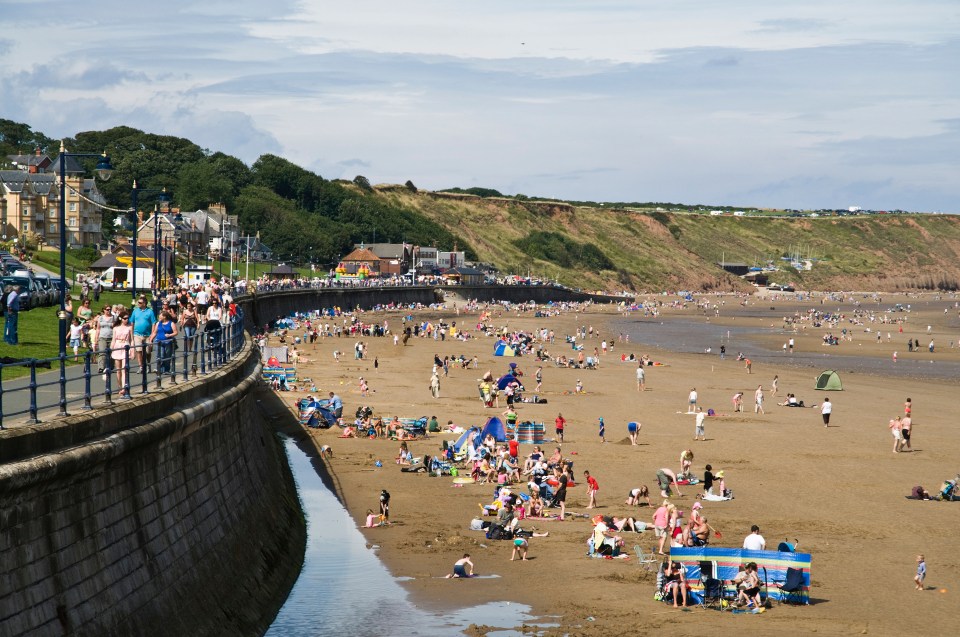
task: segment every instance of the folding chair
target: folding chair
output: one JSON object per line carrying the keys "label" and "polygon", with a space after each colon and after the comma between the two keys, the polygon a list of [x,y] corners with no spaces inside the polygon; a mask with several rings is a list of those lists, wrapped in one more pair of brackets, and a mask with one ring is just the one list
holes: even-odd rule
{"label": "folding chair", "polygon": [[808,593],[803,589],[804,579],[803,571],[801,569],[787,568],[786,577],[783,583],[778,585],[781,593],[779,599],[779,603],[791,603],[808,604],[809,600]]}
{"label": "folding chair", "polygon": [[722,611],[724,608],[724,587],[723,582],[715,577],[714,572],[715,563],[711,561],[700,561],[700,576],[703,588],[701,601],[699,605],[704,608],[714,608]]}
{"label": "folding chair", "polygon": [[638,565],[649,571],[653,570],[651,565],[656,563],[656,559],[651,555],[653,554],[648,555],[643,551],[641,546],[638,544],[632,547],[637,558]]}

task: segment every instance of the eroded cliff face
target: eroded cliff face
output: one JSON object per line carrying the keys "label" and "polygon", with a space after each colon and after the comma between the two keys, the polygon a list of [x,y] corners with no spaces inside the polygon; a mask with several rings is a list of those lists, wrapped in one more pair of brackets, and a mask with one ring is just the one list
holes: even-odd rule
{"label": "eroded cliff face", "polygon": [[[530,273],[559,280],[567,285],[592,289],[650,291],[673,290],[749,290],[751,285],[722,271],[716,264],[721,261],[760,265],[774,263],[782,268],[771,280],[807,289],[900,291],[960,288],[960,217],[943,215],[881,215],[808,218],[740,217],[581,207],[566,203],[457,194],[389,190],[381,194],[442,224],[465,239],[483,262],[491,262],[505,272]],[[597,272],[562,267],[548,259],[533,259],[514,244],[537,231],[561,233],[577,241],[595,244],[613,263],[614,268]],[[796,257],[813,259],[813,270],[794,270],[781,257]]]}

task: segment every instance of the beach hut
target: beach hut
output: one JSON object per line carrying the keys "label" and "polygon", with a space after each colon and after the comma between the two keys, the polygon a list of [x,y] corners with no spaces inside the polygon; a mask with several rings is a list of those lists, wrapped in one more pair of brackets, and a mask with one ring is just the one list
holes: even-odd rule
{"label": "beach hut", "polygon": [[842,391],[842,384],[839,376],[834,370],[828,370],[823,372],[816,378],[816,390],[835,391]]}

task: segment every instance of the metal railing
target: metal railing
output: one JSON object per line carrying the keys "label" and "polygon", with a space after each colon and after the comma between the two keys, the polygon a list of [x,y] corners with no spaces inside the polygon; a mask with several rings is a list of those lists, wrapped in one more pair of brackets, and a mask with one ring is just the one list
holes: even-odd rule
{"label": "metal railing", "polygon": [[[164,342],[153,342],[102,351],[89,350],[75,357],[71,354],[45,359],[32,359],[0,365],[0,429],[11,423],[39,424],[41,412],[59,408],[58,416],[66,416],[68,405],[80,405],[83,411],[114,404],[114,399],[129,400],[138,395],[151,393],[184,381],[211,373],[234,359],[243,348],[245,335],[242,309],[238,309],[237,315],[216,329],[209,323],[199,329],[182,328],[177,336]],[[4,372],[14,368],[27,368],[29,376],[4,381]],[[61,402],[60,396],[66,396],[66,403]]]}

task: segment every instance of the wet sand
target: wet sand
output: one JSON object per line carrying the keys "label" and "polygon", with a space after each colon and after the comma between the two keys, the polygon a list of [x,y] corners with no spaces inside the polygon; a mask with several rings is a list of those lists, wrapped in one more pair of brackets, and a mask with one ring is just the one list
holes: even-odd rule
{"label": "wet sand", "polygon": [[[797,334],[794,359],[776,350],[786,337],[779,332],[784,314],[819,306],[819,301],[759,300],[744,307],[728,296],[719,318],[707,319],[695,308],[665,310],[657,322],[597,305],[584,314],[544,318],[506,313],[492,322],[515,329],[554,328],[558,342],[547,349],[553,354],[572,353],[561,337],[580,325],[592,325],[605,339],[636,330],[630,344],[618,343],[596,371],[544,367],[544,405],[523,404],[520,417],[546,422],[549,438],[558,411],[568,420],[564,454],[574,460],[577,479],[588,468],[600,483],[599,511],[589,511],[582,482],[569,491],[568,512],[634,516],[649,521],[652,510],[622,504],[629,489],[646,483],[656,494],[654,474],[659,467],[678,468],[680,451],[691,447],[698,474],[706,462],[723,471],[737,499],[704,505],[708,519],[724,536],[717,546],[739,546],[752,524],[759,525],[770,549],[787,537],[813,556],[810,607],[775,607],[763,615],[746,617],[697,609],[683,613],[653,600],[654,577],[632,561],[586,559],[587,519],[533,522],[550,537],[531,539],[530,562],[510,562],[510,543],[487,540],[468,523],[492,497],[491,485],[453,486],[451,478],[402,473],[393,461],[399,444],[381,440],[338,439],[338,431],[308,431],[316,445],[332,445],[335,457],[322,461],[330,483],[359,526],[383,487],[391,491],[391,526],[363,531],[394,575],[403,578],[419,606],[442,609],[502,600],[524,602],[545,615],[560,615],[560,627],[542,634],[589,635],[710,632],[715,634],[809,632],[828,634],[949,634],[953,630],[960,576],[955,529],[960,503],[918,502],[903,499],[917,483],[932,491],[959,471],[960,437],[947,401],[956,395],[957,380],[937,378],[943,367],[960,363],[960,351],[946,347],[959,325],[955,309],[943,315],[943,307],[917,307],[904,328],[898,364],[928,354],[906,355],[906,338],[935,339],[939,349],[925,379],[891,374],[890,346],[870,343],[858,333],[853,343],[830,348],[819,345],[824,329],[809,328]],[[493,357],[493,337],[441,342],[413,339],[408,346],[393,347],[391,339],[368,337],[369,359],[355,362],[350,355],[354,338],[329,339],[302,348],[301,377],[311,377],[322,392],[338,391],[349,415],[363,402],[383,416],[437,416],[441,423],[479,425],[506,409],[484,409],[477,397],[476,380],[488,369],[499,376],[511,361],[520,363],[530,387],[536,366],[532,360]],[[843,372],[844,391],[830,393],[835,406],[830,428],[824,428],[818,410],[776,407],[790,391],[809,404],[821,402],[825,394],[813,389],[813,375],[822,368],[843,369],[847,361],[881,373]],[[431,399],[428,384],[434,354],[479,356],[480,369],[453,369],[441,382],[441,399]],[[894,454],[887,421],[901,412],[907,395],[914,402],[914,452]],[[701,405],[721,414],[706,421],[707,442],[693,442],[694,416],[684,413],[690,387],[697,387]],[[501,577],[463,581],[439,579],[464,552],[471,552],[478,572]],[[647,392],[636,392],[634,364],[620,362],[620,353],[647,354],[667,365],[647,369]],[[779,375],[779,395],[765,399],[765,416],[752,413],[752,395],[759,383],[768,389],[774,374]],[[929,591],[915,592],[912,585],[916,553],[926,554]],[[414,455],[431,454],[454,435],[435,435],[411,445]],[[416,315],[432,319],[443,315],[472,330],[478,317],[426,310]],[[729,326],[734,339],[721,362],[713,330]],[[652,532],[625,535],[627,546],[656,547]],[[366,313],[363,320],[399,325],[400,313]],[[730,395],[744,391],[748,413],[730,414]],[[640,446],[629,445],[625,422],[641,421]],[[753,356],[753,374],[733,359],[740,349]],[[689,486],[675,502],[688,511],[697,488]],[[362,399],[357,388],[358,376],[366,377],[374,393]],[[599,415],[607,422],[607,444],[599,441],[596,424]],[[585,383],[586,395],[567,395],[579,378]],[[306,392],[280,394],[289,405]],[[347,353],[340,364],[334,363],[334,349]],[[587,340],[587,351],[600,344],[597,337]],[[483,633],[483,617],[476,617],[477,634]]]}

